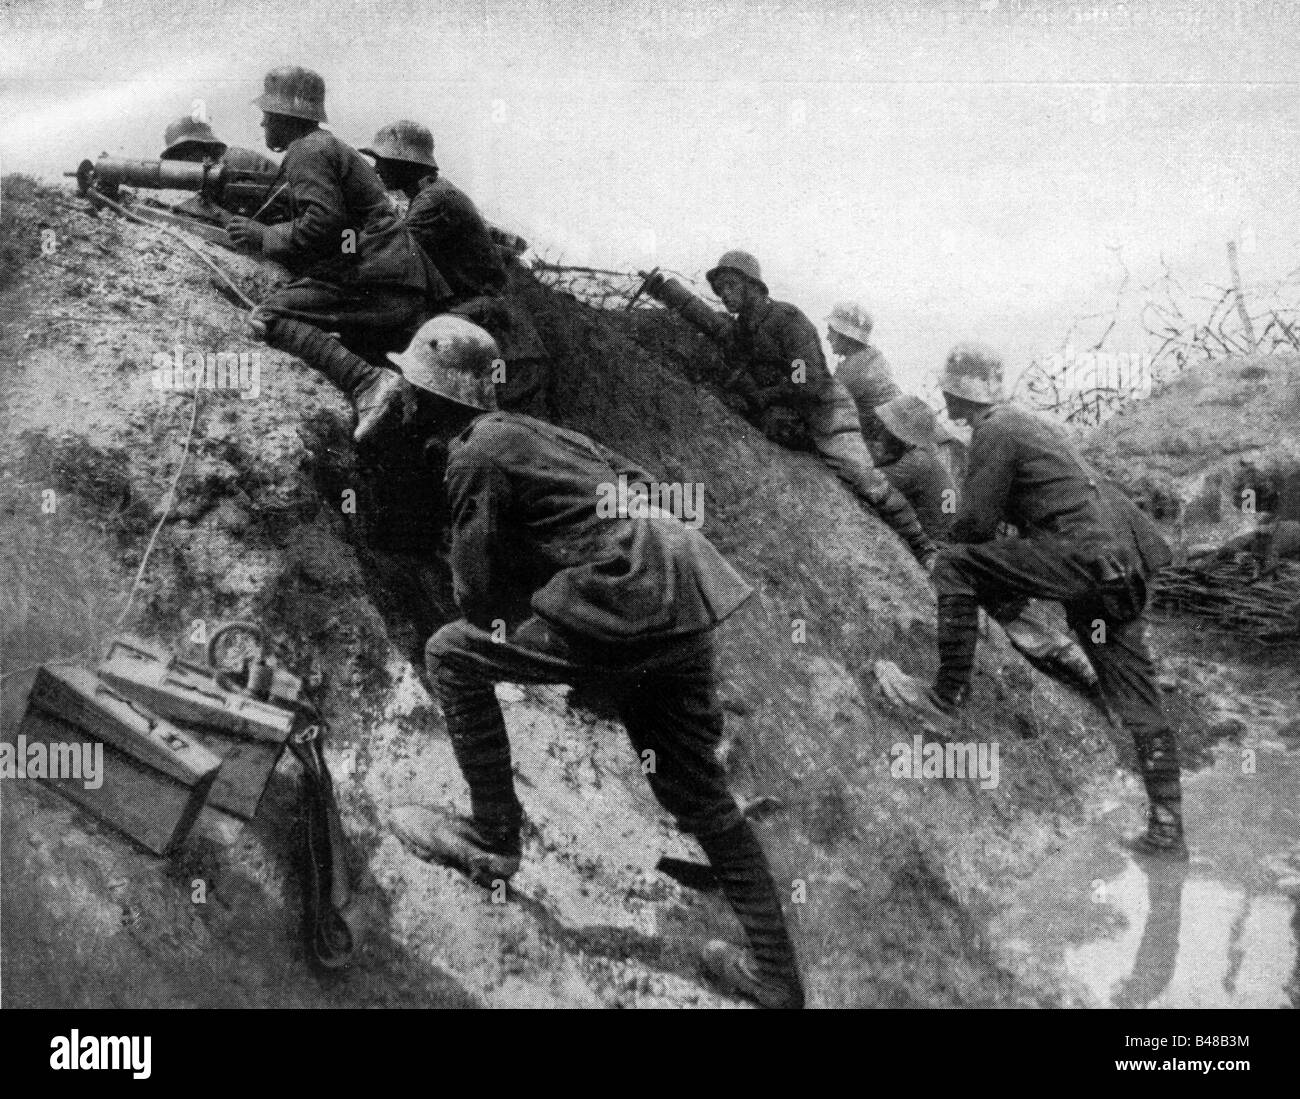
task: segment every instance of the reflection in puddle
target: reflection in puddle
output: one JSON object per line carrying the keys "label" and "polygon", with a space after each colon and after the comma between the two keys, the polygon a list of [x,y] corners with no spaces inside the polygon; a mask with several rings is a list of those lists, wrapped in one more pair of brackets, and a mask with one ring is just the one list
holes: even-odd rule
{"label": "reflection in puddle", "polygon": [[1184,790],[1193,858],[1190,866],[1135,861],[1119,851],[1116,834],[1105,826],[1083,836],[1041,867],[1007,915],[1008,946],[1028,951],[1050,966],[1059,966],[1092,1005],[1123,1007],[1227,1007],[1256,1008],[1300,1006],[1299,914],[1300,822],[1294,808],[1300,783],[1300,755],[1261,751],[1259,770],[1243,774],[1233,753],[1226,753],[1212,769],[1191,777]]}
{"label": "reflection in puddle", "polygon": [[1066,971],[1089,990],[1098,1003],[1118,1007],[1281,1007],[1290,1003],[1285,987],[1295,963],[1295,944],[1290,926],[1294,903],[1282,895],[1250,896],[1219,881],[1189,878],[1185,869],[1151,868],[1148,873],[1130,863],[1122,875],[1106,885],[1107,900],[1127,921],[1120,934],[1064,949]]}

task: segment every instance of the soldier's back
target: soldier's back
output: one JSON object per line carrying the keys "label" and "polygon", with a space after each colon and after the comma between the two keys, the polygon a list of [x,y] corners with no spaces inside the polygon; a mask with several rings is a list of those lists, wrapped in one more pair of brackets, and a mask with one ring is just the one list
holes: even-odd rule
{"label": "soldier's back", "polygon": [[440,175],[425,184],[412,201],[406,216],[406,223],[417,242],[434,263],[459,299],[503,293],[506,285],[506,271],[487,224],[470,198],[446,178]]}

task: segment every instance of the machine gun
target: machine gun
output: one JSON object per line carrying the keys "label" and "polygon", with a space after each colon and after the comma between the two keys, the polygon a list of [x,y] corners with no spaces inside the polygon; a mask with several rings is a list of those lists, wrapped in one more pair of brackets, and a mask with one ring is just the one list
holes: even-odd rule
{"label": "machine gun", "polygon": [[149,200],[142,206],[137,203],[134,212],[157,222],[180,225],[216,242],[230,245],[223,229],[234,215],[253,217],[266,225],[288,220],[291,214],[286,187],[275,187],[276,176],[208,160],[200,163],[168,160],[122,159],[103,155],[97,161],[83,160],[76,171],[64,174],[77,179],[79,192],[94,202],[98,195],[117,201],[121,185],[145,189],[195,192],[195,197],[177,206]]}
{"label": "machine gun", "polygon": [[[276,176],[213,161],[195,162],[171,160],[126,159],[102,155],[97,161],[83,160],[76,171],[63,174],[77,180],[79,192],[93,203],[98,195],[118,202],[120,187],[196,192],[195,198],[176,206],[147,199],[144,206],[137,204],[132,212],[158,223],[179,225],[217,243],[232,246],[223,229],[234,214],[254,218],[264,224],[276,224],[292,218],[286,185],[275,186]],[[504,260],[519,258],[528,248],[528,242],[516,234],[489,224],[490,237]]]}

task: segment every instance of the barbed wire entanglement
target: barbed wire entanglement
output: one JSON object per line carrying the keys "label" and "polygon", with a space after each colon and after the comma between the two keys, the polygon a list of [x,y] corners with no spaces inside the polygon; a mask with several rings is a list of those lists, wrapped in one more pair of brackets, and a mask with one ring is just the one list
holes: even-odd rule
{"label": "barbed wire entanglement", "polygon": [[[585,266],[564,264],[561,257],[554,261],[543,255],[532,260],[531,269],[538,280],[547,286],[595,308],[611,310],[648,309],[664,309],[663,305],[651,296],[642,292],[643,275],[636,271],[622,271]],[[656,270],[682,281],[703,297],[710,300],[713,296],[700,288],[700,280],[659,266]]]}
{"label": "barbed wire entanglement", "polygon": [[[1121,273],[1113,307],[1074,319],[1059,352],[1032,363],[1017,380],[1014,392],[1031,406],[1079,426],[1094,426],[1193,363],[1234,355],[1263,355],[1300,350],[1300,268],[1274,283],[1253,283],[1247,286],[1208,283],[1190,289],[1161,257],[1162,274],[1147,284],[1131,290],[1131,276],[1118,248],[1113,248]],[[1113,346],[1119,332],[1133,345],[1121,352]],[[1234,280],[1236,273],[1236,247],[1228,247]]]}
{"label": "barbed wire entanglement", "polygon": [[1208,628],[1250,637],[1265,644],[1300,644],[1300,563],[1284,561],[1266,573],[1253,555],[1241,552],[1229,560],[1197,565],[1165,568],[1152,577],[1151,594],[1153,606],[1200,619]]}

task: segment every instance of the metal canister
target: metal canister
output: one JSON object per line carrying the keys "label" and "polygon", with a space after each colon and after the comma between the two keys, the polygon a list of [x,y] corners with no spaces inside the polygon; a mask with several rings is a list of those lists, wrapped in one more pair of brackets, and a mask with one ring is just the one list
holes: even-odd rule
{"label": "metal canister", "polygon": [[658,273],[646,279],[645,290],[670,309],[678,313],[691,324],[715,340],[724,338],[727,328],[726,321],[704,301],[676,279]]}

